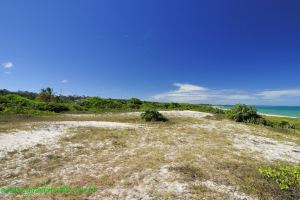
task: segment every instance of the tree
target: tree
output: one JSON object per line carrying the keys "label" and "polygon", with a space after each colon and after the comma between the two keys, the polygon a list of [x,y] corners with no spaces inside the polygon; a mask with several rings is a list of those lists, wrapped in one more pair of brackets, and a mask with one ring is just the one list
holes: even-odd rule
{"label": "tree", "polygon": [[52,88],[48,87],[44,89],[41,89],[41,90],[37,98],[38,100],[46,102],[50,102],[53,98],[54,97],[53,90]]}

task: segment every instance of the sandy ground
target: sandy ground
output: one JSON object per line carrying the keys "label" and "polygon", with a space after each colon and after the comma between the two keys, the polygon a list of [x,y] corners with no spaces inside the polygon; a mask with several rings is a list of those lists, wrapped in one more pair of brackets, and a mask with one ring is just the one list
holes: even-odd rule
{"label": "sandy ground", "polygon": [[113,129],[124,128],[136,128],[137,126],[133,124],[126,123],[112,122],[90,121],[66,121],[62,122],[48,122],[47,124],[41,123],[36,123],[34,128],[28,132],[23,130],[12,132],[9,134],[0,134],[0,158],[6,156],[7,152],[18,151],[34,146],[38,144],[45,145],[55,145],[55,143],[59,137],[67,133],[69,128],[80,127],[96,127]]}
{"label": "sandy ground", "polygon": [[[252,200],[257,198],[252,195],[241,191],[231,182],[224,182],[223,177],[228,171],[221,172],[220,178],[213,179],[205,177],[198,180],[183,180],[182,175],[171,169],[180,166],[188,160],[190,164],[199,163],[204,165],[217,165],[212,159],[217,159],[221,161],[236,160],[235,155],[247,155],[259,162],[273,162],[280,161],[296,163],[300,163],[300,146],[290,141],[284,141],[261,134],[266,130],[226,120],[214,120],[206,118],[212,114],[190,111],[161,111],[167,118],[183,118],[184,122],[172,125],[119,122],[97,121],[75,121],[41,122],[31,124],[32,130],[15,130],[10,133],[0,133],[0,157],[4,160],[0,165],[0,186],[10,185],[14,186],[28,184],[32,178],[38,177],[44,173],[43,169],[48,170],[49,166],[56,165],[51,159],[57,158],[62,164],[49,174],[48,178],[54,181],[61,181],[67,184],[73,184],[84,178],[88,177],[92,180],[104,179],[106,181],[98,192],[88,197],[90,199],[197,199],[190,191],[190,187],[206,187],[204,193],[212,199],[243,199]],[[84,138],[75,142],[61,142],[60,139],[73,134],[73,128],[84,128],[75,134],[84,133],[85,128],[99,128],[112,131],[113,137],[106,136],[101,140],[89,140]],[[138,117],[140,112],[112,114],[105,115],[128,117]],[[77,118],[86,117],[96,117],[100,115],[65,115]],[[208,169],[207,173],[213,173]],[[41,149],[38,145],[43,145]]]}
{"label": "sandy ground", "polygon": [[236,135],[233,140],[234,140],[234,145],[237,149],[247,151],[247,150],[255,153],[259,153],[255,155],[258,156],[262,155],[264,159],[275,160],[280,160],[290,162],[299,163],[300,161],[300,147],[295,144],[296,143],[288,142],[280,142],[273,139],[264,137],[247,134],[242,134],[244,135]]}

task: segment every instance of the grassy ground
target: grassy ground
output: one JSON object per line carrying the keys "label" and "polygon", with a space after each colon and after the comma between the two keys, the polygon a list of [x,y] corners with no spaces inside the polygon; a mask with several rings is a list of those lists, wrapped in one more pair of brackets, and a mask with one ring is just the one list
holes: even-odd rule
{"label": "grassy ground", "polygon": [[[55,194],[39,195],[38,199],[123,199],[127,198],[132,199],[239,199],[295,199],[300,198],[291,191],[280,190],[275,182],[268,181],[258,173],[258,167],[273,165],[278,161],[266,159],[263,154],[246,150],[238,150],[233,139],[236,135],[247,134],[262,137],[266,137],[279,142],[298,142],[300,137],[270,130],[259,126],[240,124],[224,120],[202,118],[176,117],[169,117],[169,121],[164,123],[145,123],[136,115],[114,114],[92,116],[51,116],[39,118],[9,119],[5,122],[0,122],[0,132],[17,129],[26,129],[31,128],[33,122],[46,123],[50,121],[103,121],[124,122],[138,124],[138,128],[117,129],[108,129],[92,127],[72,127],[67,134],[60,138],[54,146],[44,145],[38,145],[19,151],[13,151],[0,160],[0,187],[12,185],[21,187],[48,186],[59,186],[66,184],[71,187],[82,187],[93,186],[99,190],[94,194],[70,195],[59,195]],[[27,197],[14,195],[1,198],[5,199],[37,199],[36,196]]]}
{"label": "grassy ground", "polygon": [[295,124],[297,129],[300,129],[300,118],[295,118],[283,117],[269,116],[265,116],[265,118],[273,122],[278,122],[285,121],[290,123],[291,124]]}

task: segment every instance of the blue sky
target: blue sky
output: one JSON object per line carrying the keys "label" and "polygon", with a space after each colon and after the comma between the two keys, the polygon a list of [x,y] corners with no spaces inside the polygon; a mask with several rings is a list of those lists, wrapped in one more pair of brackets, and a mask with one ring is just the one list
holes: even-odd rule
{"label": "blue sky", "polygon": [[48,86],[53,87],[57,93],[69,94],[96,95],[104,97],[121,98],[136,97],[149,100],[226,104],[231,103],[238,103],[278,105],[300,105],[300,11],[300,2],[296,0],[283,1],[275,0],[221,0],[180,0],[91,0],[87,1],[79,0],[33,0],[0,0],[0,64],[0,88],[35,91]]}

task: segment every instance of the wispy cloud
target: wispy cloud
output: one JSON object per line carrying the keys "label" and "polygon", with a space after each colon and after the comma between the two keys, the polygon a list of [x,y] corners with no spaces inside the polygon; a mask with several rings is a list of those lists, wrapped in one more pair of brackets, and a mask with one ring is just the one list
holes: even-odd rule
{"label": "wispy cloud", "polygon": [[287,96],[294,97],[300,97],[300,89],[288,89],[284,90],[268,90],[261,92],[257,93],[257,96],[259,96],[265,99],[275,99]]}
{"label": "wispy cloud", "polygon": [[203,87],[195,85],[189,84],[175,83],[174,86],[178,87],[178,91],[182,92],[186,92],[201,91],[206,91],[207,89]]}
{"label": "wispy cloud", "polygon": [[60,82],[64,84],[68,83],[68,80],[64,79]]}
{"label": "wispy cloud", "polygon": [[9,71],[5,71],[4,74],[9,75],[12,73]]}
{"label": "wispy cloud", "polygon": [[230,89],[211,89],[197,85],[180,83],[176,83],[172,85],[176,87],[176,89],[162,93],[157,94],[152,96],[151,100],[157,101],[172,102],[178,102],[201,103],[224,104],[246,103],[251,104],[269,104],[273,102],[281,100],[285,98],[300,97],[300,89],[275,90],[251,91],[245,91]]}
{"label": "wispy cloud", "polygon": [[167,92],[159,94],[154,95],[151,99],[158,101],[191,102],[203,101],[207,102],[211,101],[216,102],[216,100],[224,102],[228,100],[242,100],[249,99],[253,98],[249,95],[241,91],[231,90],[215,90],[196,85],[179,83],[176,83],[172,85],[176,87],[178,89]]}
{"label": "wispy cloud", "polygon": [[9,69],[15,66],[14,65],[12,62],[4,62],[6,63],[2,63],[2,65],[5,69]]}

